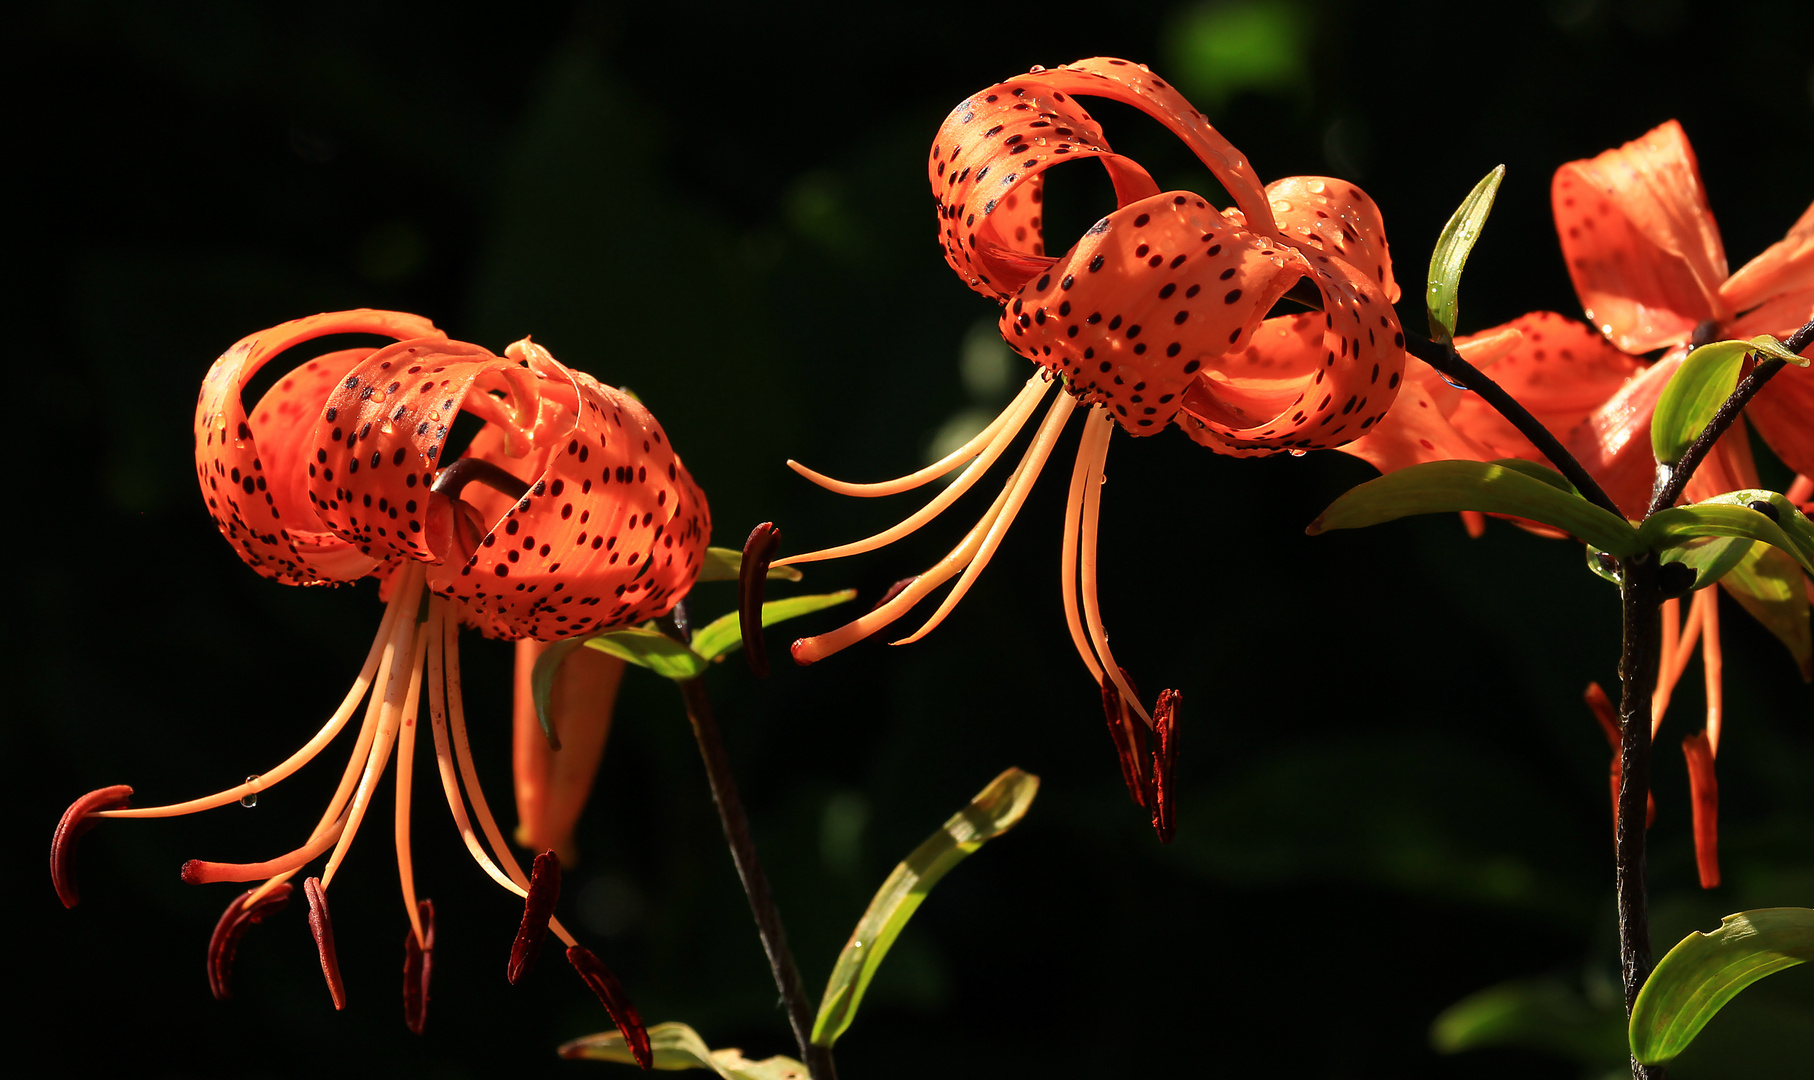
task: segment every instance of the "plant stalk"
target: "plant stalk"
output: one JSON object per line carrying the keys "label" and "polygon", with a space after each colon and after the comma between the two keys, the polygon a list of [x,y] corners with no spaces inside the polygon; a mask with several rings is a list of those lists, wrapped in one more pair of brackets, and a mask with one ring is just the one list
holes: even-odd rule
{"label": "plant stalk", "polygon": [[731,770],[728,756],[702,679],[697,677],[679,681],[689,719],[700,749],[721,823],[802,1057],[814,1080],[837,1080],[831,1048],[813,1045],[810,1038],[814,1018],[765,872],[758,858],[748,820]]}
{"label": "plant stalk", "polygon": [[[1660,561],[1648,552],[1623,561],[1621,589],[1622,612],[1621,697],[1619,710],[1621,778],[1617,808],[1615,875],[1624,1009],[1628,1021],[1639,992],[1652,971],[1646,888],[1646,835],[1651,756],[1651,709],[1660,663],[1662,591],[1658,582]],[[1633,1080],[1664,1080],[1662,1066],[1645,1066],[1631,1060]]]}

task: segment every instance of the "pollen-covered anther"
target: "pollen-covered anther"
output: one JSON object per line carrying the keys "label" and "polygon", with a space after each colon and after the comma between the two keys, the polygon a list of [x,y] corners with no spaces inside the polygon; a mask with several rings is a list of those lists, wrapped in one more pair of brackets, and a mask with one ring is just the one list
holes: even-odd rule
{"label": "pollen-covered anther", "polygon": [[231,997],[231,975],[238,944],[248,928],[287,906],[293,890],[289,883],[279,883],[259,895],[259,889],[249,890],[234,899],[224,911],[213,932],[208,949],[207,971],[211,990],[216,999],[225,1000]]}
{"label": "pollen-covered anther", "polygon": [[1114,680],[1104,679],[1101,688],[1101,698],[1108,729],[1115,747],[1124,782],[1135,805],[1144,808],[1152,804],[1151,791],[1152,780],[1148,772],[1148,754],[1147,729],[1126,705]]}
{"label": "pollen-covered anther", "polygon": [[321,881],[318,877],[310,877],[305,881],[304,892],[309,905],[309,919],[310,929],[316,943],[323,974],[336,1010],[343,1010],[345,1006],[344,984],[339,970],[330,913]]}
{"label": "pollen-covered anther", "polygon": [[414,925],[406,932],[403,994],[406,1027],[413,1033],[419,1035],[424,1031],[428,1004],[434,942],[434,912],[431,899],[423,898],[417,904],[417,919],[421,925],[420,938]]}
{"label": "pollen-covered anther", "polygon": [[92,816],[99,811],[124,808],[134,790],[126,785],[114,785],[90,792],[78,799],[65,811],[54,832],[50,858],[50,872],[58,896],[66,908],[73,908],[79,901],[79,894],[74,877],[73,857],[77,841],[97,823]]}
{"label": "pollen-covered anther", "polygon": [[762,607],[768,570],[779,548],[781,531],[771,522],[764,522],[754,528],[746,540],[739,569],[739,621],[744,653],[751,670],[757,677],[767,677],[770,671],[762,629]]}
{"label": "pollen-covered anther", "polygon": [[1153,826],[1161,842],[1170,843],[1175,831],[1176,788],[1175,773],[1178,753],[1177,730],[1177,707],[1180,696],[1179,691],[1168,689],[1160,693],[1153,714],[1156,743],[1152,758]]}
{"label": "pollen-covered anther", "polygon": [[649,1037],[640,1017],[618,980],[595,954],[583,946],[573,945],[566,950],[569,961],[589,988],[597,995],[621,1033],[640,1067],[646,1070],[652,1068],[653,1060]]}
{"label": "pollen-covered anther", "polygon": [[512,945],[507,970],[507,981],[514,986],[525,978],[534,965],[547,935],[550,920],[560,892],[561,876],[560,860],[554,851],[545,851],[534,858],[521,924]]}

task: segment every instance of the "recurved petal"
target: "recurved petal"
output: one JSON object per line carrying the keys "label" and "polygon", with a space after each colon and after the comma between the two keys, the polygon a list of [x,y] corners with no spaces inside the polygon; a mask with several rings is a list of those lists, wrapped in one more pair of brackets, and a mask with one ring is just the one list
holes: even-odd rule
{"label": "recurved petal", "polygon": [[[1779,241],[1737,271],[1720,286],[1720,296],[1730,312],[1745,312],[1776,299],[1796,294],[1814,298],[1814,204],[1811,204],[1792,227],[1783,241]],[[1759,330],[1781,335],[1796,327],[1799,323],[1779,331]]]}
{"label": "recurved petal", "polygon": [[1720,298],[1720,287],[1726,276],[1726,261],[1718,230],[1707,203],[1693,150],[1679,124],[1672,120],[1634,141],[1590,159],[1567,163],[1556,172],[1552,186],[1552,200],[1564,257],[1588,318],[1627,353],[1640,353],[1687,340],[1697,323],[1710,318],[1724,322],[1732,313]]}
{"label": "recurved petal", "polygon": [[[1637,361],[1614,348],[1597,332],[1577,321],[1552,312],[1533,312],[1492,330],[1458,339],[1457,346],[1465,346],[1508,328],[1522,332],[1520,344],[1494,362],[1489,375],[1550,430],[1564,436],[1577,428],[1642,368]],[[1460,393],[1449,419],[1456,428],[1492,451],[1492,457],[1518,457],[1545,464],[1546,458],[1504,417],[1471,393]]]}
{"label": "recurved petal", "polygon": [[403,313],[362,309],[322,314],[288,322],[242,339],[217,359],[204,380],[195,415],[197,476],[205,499],[220,531],[250,566],[263,575],[291,584],[351,581],[367,575],[378,562],[326,530],[299,489],[298,471],[305,468],[303,432],[310,426],[308,398],[337,377],[336,367],[347,366],[372,350],[339,351],[301,365],[268,393],[254,417],[248,417],[241,394],[247,382],[274,358],[298,344],[330,334],[369,334],[393,338],[440,336],[428,320]]}
{"label": "recurved petal", "polygon": [[1678,349],[1632,378],[1561,441],[1581,463],[1629,518],[1638,519],[1645,513],[1654,487],[1656,464],[1650,437],[1651,420],[1660,394],[1685,357],[1686,349]]}
{"label": "recurved petal", "polygon": [[1297,253],[1244,230],[1192,192],[1165,192],[1123,207],[1102,220],[1050,269],[1022,288],[1003,312],[1000,331],[1014,350],[1071,381],[1071,390],[1086,404],[1104,404],[1128,432],[1145,436],[1163,429],[1180,407],[1182,394],[1203,369],[1244,344],[1273,302],[1303,271],[1292,263]]}
{"label": "recurved petal", "polygon": [[1382,219],[1376,204],[1354,185],[1346,181],[1327,177],[1301,176],[1282,179],[1267,186],[1265,192],[1283,238],[1309,255],[1324,254],[1340,259],[1377,283],[1388,303],[1397,303],[1402,291],[1394,279]]}
{"label": "recurved petal", "polygon": [[573,830],[588,798],[605,748],[626,661],[590,648],[572,650],[556,673],[548,706],[552,726],[560,737],[561,749],[554,752],[537,716],[530,681],[535,662],[548,645],[528,638],[517,642],[513,747],[515,790],[519,821],[514,838],[518,844],[533,851],[553,851],[569,867],[577,860],[572,841]]}
{"label": "recurved petal", "polygon": [[[1814,476],[1814,368],[1787,366],[1774,376],[1747,406],[1746,414],[1769,446],[1795,473]],[[1814,346],[1802,353],[1814,358]]]}
{"label": "recurved petal", "polygon": [[1501,455],[1459,430],[1446,418],[1433,399],[1430,386],[1422,379],[1412,378],[1399,388],[1397,398],[1385,418],[1363,437],[1338,448],[1342,451],[1367,461],[1384,473],[1429,461],[1457,459],[1487,461]]}

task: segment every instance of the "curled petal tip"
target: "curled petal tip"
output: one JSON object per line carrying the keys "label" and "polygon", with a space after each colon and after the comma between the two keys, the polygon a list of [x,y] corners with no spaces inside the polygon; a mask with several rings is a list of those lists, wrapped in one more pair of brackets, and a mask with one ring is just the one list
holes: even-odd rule
{"label": "curled petal tip", "polygon": [[551,916],[559,895],[561,880],[560,860],[554,851],[544,851],[534,859],[522,920],[512,947],[507,968],[507,981],[513,985],[518,984],[532,969],[545,940]]}
{"label": "curled petal tip", "polygon": [[345,1002],[344,984],[339,971],[330,914],[323,887],[319,878],[311,877],[305,881],[304,892],[309,904],[309,920],[311,932],[316,942],[323,974],[336,1010],[344,1010]]}
{"label": "curled petal tip", "polygon": [[287,883],[279,883],[249,905],[258,890],[249,890],[234,899],[224,911],[213,932],[208,949],[207,970],[211,990],[218,1000],[231,998],[231,973],[239,942],[248,928],[287,906],[294,888]]}
{"label": "curled petal tip", "polygon": [[423,930],[419,940],[413,925],[406,933],[403,993],[406,1026],[414,1034],[421,1035],[425,1028],[434,941],[434,912],[431,900],[425,898],[418,901],[417,914]]}
{"label": "curled petal tip", "polygon": [[124,808],[134,790],[126,785],[114,785],[89,792],[78,799],[66,810],[55,829],[50,856],[50,873],[58,896],[66,908],[73,908],[79,901],[79,893],[74,876],[73,856],[77,842],[97,822],[90,816],[100,811]]}
{"label": "curled petal tip", "polygon": [[652,1068],[653,1060],[649,1037],[639,1015],[619,982],[599,958],[583,946],[575,945],[566,950],[569,961],[590,989],[597,995],[621,1033],[640,1067],[646,1070]]}
{"label": "curled petal tip", "polygon": [[745,655],[752,673],[765,679],[769,674],[766,646],[762,632],[762,607],[767,574],[780,542],[780,532],[772,522],[764,522],[753,528],[746,541],[739,570],[739,619]]}

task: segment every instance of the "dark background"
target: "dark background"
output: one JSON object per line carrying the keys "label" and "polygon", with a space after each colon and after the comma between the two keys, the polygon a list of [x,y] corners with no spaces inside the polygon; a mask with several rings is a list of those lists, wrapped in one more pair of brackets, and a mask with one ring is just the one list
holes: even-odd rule
{"label": "dark background", "polygon": [[[349,1009],[333,1013],[299,903],[246,939],[232,1002],[211,1000],[202,967],[209,930],[233,891],[180,884],[185,858],[262,859],[298,843],[338,776],[337,750],[248,810],[103,826],[84,843],[81,907],[62,911],[43,872],[44,844],[61,809],[86,789],[126,781],[146,804],[213,791],[286,756],[340,699],[379,620],[371,589],[284,590],[239,566],[203,511],[190,480],[193,397],[211,358],[242,335],[291,317],[356,305],[411,310],[496,351],[523,334],[650,404],[711,499],[720,545],[773,518],[794,551],[864,536],[919,505],[914,496],[860,503],[818,491],[782,467],[788,456],[854,480],[917,468],[934,430],[966,409],[997,409],[1010,389],[959,377],[966,339],[988,345],[993,310],[941,265],[923,175],[925,148],[952,103],[1026,67],[1107,53],[1147,62],[1191,92],[1266,178],[1328,172],[1359,181],[1385,210],[1412,328],[1429,244],[1473,181],[1502,161],[1509,175],[1463,288],[1463,329],[1477,330],[1538,307],[1579,314],[1548,221],[1550,172],[1678,117],[1691,134],[1734,267],[1778,238],[1807,204],[1814,131],[1814,10],[1801,3],[1671,3],[1191,5],[414,5],[43,4],[9,29],[7,265],[14,451],[6,723],[11,983],[28,995],[5,1019],[15,1055],[52,1051],[73,1071],[182,1076],[609,1074],[623,1066],[557,1061],[553,1048],[608,1021],[556,957],[515,990],[501,972],[520,908],[469,863],[432,790],[417,797],[417,880],[441,912],[429,1033],[406,1033],[397,996],[403,932],[385,811],[376,812],[333,893]],[[758,684],[736,663],[710,677],[776,891],[815,997],[844,938],[890,866],[1001,769],[1018,764],[1044,778],[1028,821],[952,873],[901,938],[838,1053],[843,1076],[1600,1076],[1618,1054],[1605,744],[1579,700],[1587,681],[1616,682],[1617,603],[1573,546],[1497,525],[1473,542],[1449,516],[1309,539],[1302,526],[1371,468],[1337,453],[1237,462],[1169,433],[1115,444],[1105,502],[1104,596],[1119,655],[1146,687],[1183,690],[1180,836],[1163,848],[1123,793],[1091,684],[1068,646],[1055,587],[1063,466],[1041,483],[1003,551],[947,625],[909,649],[871,644]],[[633,672],[562,904],[653,1021],[677,1019],[754,1056],[793,1052],[672,687]],[[1696,889],[1679,739],[1700,724],[1697,663],[1660,738],[1651,867],[1658,949],[1735,909],[1814,902],[1814,701],[1782,649],[1725,601],[1728,722],[1721,761],[1724,888]],[[1673,1077],[1783,1076],[1814,1044],[1814,969],[1774,976],[1721,1015]],[[1527,978],[1562,1017],[1537,1032],[1602,1031],[1575,1060],[1525,1048],[1436,1054],[1431,1019],[1469,992]],[[471,638],[464,652],[470,707],[493,802],[508,803],[508,648]],[[812,570],[803,587],[860,587],[867,602],[953,544],[983,503],[969,500],[908,544]],[[1171,185],[1208,188],[1207,173],[1143,117],[1104,105],[1109,137]],[[1109,205],[1089,178],[1058,170],[1048,240],[1059,249]],[[735,603],[730,586],[701,585],[691,603],[700,622]]]}

